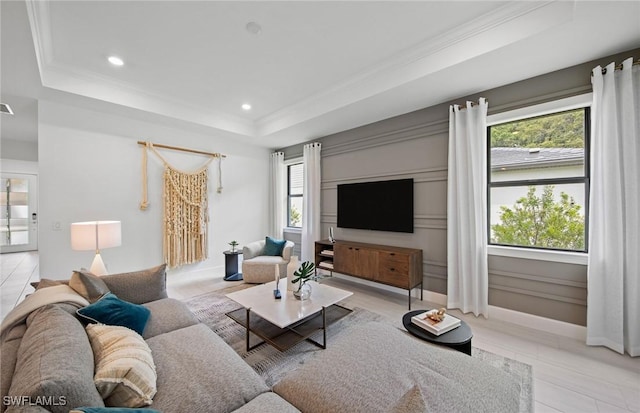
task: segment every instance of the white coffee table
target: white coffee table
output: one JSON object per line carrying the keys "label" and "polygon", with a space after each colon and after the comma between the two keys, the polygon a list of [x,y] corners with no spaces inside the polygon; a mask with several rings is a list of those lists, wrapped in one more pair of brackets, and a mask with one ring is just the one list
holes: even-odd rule
{"label": "white coffee table", "polygon": [[[283,278],[280,282],[281,299],[274,299],[275,281],[228,294],[226,296],[244,307],[227,313],[229,317],[246,328],[246,343],[248,351],[266,342],[281,351],[285,350],[302,341],[306,340],[322,348],[326,348],[326,329],[329,325],[350,313],[351,310],[336,304],[354,293],[314,282],[310,282],[312,289],[311,297],[307,300],[301,301],[294,298],[292,291],[286,291],[287,280]],[[322,344],[309,338],[319,330],[323,330],[323,340]],[[250,345],[250,332],[264,340],[254,346]]]}

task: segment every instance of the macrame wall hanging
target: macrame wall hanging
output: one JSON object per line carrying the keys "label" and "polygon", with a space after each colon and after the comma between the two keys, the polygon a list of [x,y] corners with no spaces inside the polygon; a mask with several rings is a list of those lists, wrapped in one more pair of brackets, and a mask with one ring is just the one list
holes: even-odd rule
{"label": "macrame wall hanging", "polygon": [[[143,146],[142,170],[143,190],[143,199],[140,204],[140,210],[146,210],[148,206],[147,189],[147,155],[148,149],[156,154],[162,161],[164,165],[163,182],[163,257],[169,268],[202,261],[208,258],[208,224],[209,220],[207,191],[208,185],[208,166],[214,159],[218,159],[218,180],[217,193],[222,191],[221,174],[221,162],[224,155],[161,145],[155,145],[150,142],[137,142]],[[163,156],[155,148],[159,147],[203,154],[210,156],[204,165],[192,172],[186,172],[178,169],[169,164]]]}

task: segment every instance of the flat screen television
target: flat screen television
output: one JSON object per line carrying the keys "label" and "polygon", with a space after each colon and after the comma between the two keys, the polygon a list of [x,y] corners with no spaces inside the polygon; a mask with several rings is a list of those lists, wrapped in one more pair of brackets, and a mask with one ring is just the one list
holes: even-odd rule
{"label": "flat screen television", "polygon": [[413,233],[414,201],[413,179],[403,179],[399,180],[392,180],[337,185],[337,227],[344,228],[361,229],[408,233]]}

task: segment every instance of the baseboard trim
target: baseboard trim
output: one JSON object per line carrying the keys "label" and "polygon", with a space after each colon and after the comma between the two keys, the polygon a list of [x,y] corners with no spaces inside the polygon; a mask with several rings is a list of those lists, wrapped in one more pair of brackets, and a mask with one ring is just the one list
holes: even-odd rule
{"label": "baseboard trim", "polygon": [[489,308],[489,317],[492,319],[511,323],[569,338],[584,342],[586,341],[586,327],[548,318],[530,314],[490,305]]}
{"label": "baseboard trim", "polygon": [[220,265],[216,266],[204,268],[200,268],[186,271],[179,269],[175,269],[167,270],[167,276],[172,278],[182,276],[187,274],[192,275],[202,273],[206,273],[214,278],[217,277],[219,278],[224,276],[225,270],[224,265]]}
{"label": "baseboard trim", "polygon": [[[490,305],[489,308],[489,318],[493,320],[524,326],[530,328],[581,341],[586,341],[586,327],[548,318],[499,307]],[[446,306],[448,297],[444,294],[436,293],[428,290],[424,290],[424,296],[425,300],[441,305]]]}
{"label": "baseboard trim", "polygon": [[[495,306],[489,305],[489,319],[523,326],[537,330],[585,342],[586,340],[586,327],[548,318],[526,313]],[[424,295],[425,299],[440,305],[446,306],[447,302],[447,296],[445,295],[425,290]]]}
{"label": "baseboard trim", "polygon": [[[586,340],[586,327],[535,315],[495,306],[489,305],[489,318],[491,319],[518,325],[569,338],[585,342]],[[339,278],[399,294],[407,295],[407,291],[402,289],[334,272],[332,276]],[[441,306],[447,306],[447,295],[427,290],[423,290],[423,296],[424,300]],[[419,290],[415,289],[412,292],[412,297],[419,297]]]}

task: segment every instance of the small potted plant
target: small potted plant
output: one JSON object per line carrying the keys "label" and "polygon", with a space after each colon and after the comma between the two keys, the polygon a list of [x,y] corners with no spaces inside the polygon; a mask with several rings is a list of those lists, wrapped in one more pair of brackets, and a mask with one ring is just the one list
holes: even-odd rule
{"label": "small potted plant", "polygon": [[298,288],[293,293],[294,297],[299,300],[305,300],[309,298],[311,294],[311,286],[307,282],[311,280],[314,274],[315,267],[314,263],[308,261],[304,261],[301,265],[293,274],[292,284],[298,284]]}
{"label": "small potted plant", "polygon": [[232,253],[235,252],[236,246],[237,248],[238,242],[234,240],[227,244],[231,246],[231,251]]}

